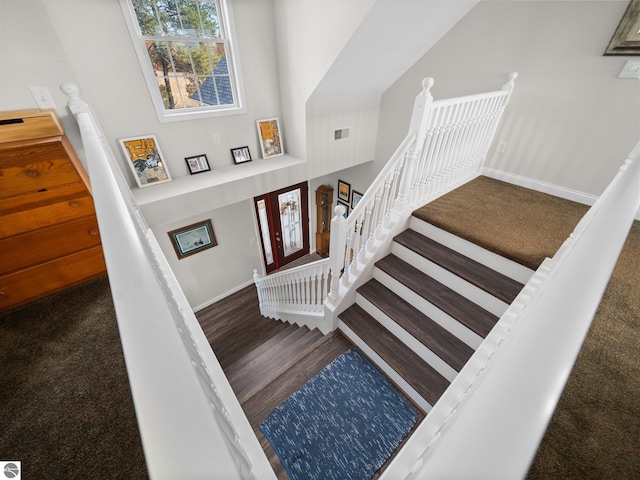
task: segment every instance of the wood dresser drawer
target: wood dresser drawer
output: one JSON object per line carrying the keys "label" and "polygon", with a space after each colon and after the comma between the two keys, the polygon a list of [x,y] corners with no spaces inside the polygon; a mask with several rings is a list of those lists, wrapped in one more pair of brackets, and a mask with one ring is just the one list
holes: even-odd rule
{"label": "wood dresser drawer", "polygon": [[70,221],[83,217],[95,215],[94,205],[91,196],[85,195],[74,195],[65,197],[61,197],[50,203],[22,210],[4,212],[0,226],[0,238],[3,238],[50,226],[58,223]]}
{"label": "wood dresser drawer", "polygon": [[[71,254],[77,251],[100,245],[100,239],[97,220],[93,215],[75,221],[64,223],[18,235],[13,236],[0,240],[0,276]],[[40,248],[44,244],[47,248]]]}
{"label": "wood dresser drawer", "polygon": [[82,164],[63,132],[61,123],[53,111],[25,110],[0,113],[0,311],[4,311],[105,274],[106,270],[88,177]]}
{"label": "wood dresser drawer", "polygon": [[45,190],[58,186],[73,183],[78,183],[82,181],[73,164],[69,161],[68,156],[60,141],[56,142],[47,142],[7,149],[0,148],[0,197],[7,197]]}
{"label": "wood dresser drawer", "polygon": [[8,310],[50,294],[106,274],[106,269],[101,246],[97,246],[56,260],[6,275],[0,276],[0,311]]}

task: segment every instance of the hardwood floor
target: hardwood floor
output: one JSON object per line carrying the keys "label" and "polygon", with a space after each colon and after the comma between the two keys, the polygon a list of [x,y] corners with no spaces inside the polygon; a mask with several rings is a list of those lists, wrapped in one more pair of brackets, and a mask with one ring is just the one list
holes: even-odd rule
{"label": "hardwood floor", "polygon": [[[286,472],[269,443],[258,428],[268,414],[336,358],[354,346],[338,331],[325,336],[318,332],[262,317],[260,313],[255,286],[252,285],[200,311],[196,315],[254,430],[279,479],[288,479]],[[418,409],[419,414],[416,426],[423,420],[425,414]]]}

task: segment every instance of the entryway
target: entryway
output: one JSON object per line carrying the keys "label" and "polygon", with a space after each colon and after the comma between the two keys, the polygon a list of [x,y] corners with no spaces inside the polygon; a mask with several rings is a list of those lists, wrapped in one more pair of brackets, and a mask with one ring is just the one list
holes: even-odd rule
{"label": "entryway", "polygon": [[279,269],[309,253],[308,183],[304,182],[253,198],[259,227],[265,267],[267,274]]}

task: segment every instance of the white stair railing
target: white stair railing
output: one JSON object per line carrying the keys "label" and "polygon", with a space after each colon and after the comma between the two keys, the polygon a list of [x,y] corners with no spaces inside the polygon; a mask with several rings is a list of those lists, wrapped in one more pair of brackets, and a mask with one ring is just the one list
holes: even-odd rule
{"label": "white stair railing", "polygon": [[638,143],[614,179],[555,255],[543,263],[430,412],[414,434],[381,477],[391,479],[467,478],[496,480],[525,478],[586,336],[640,204],[640,143]]}
{"label": "white stair railing", "polygon": [[[324,333],[337,327],[336,314],[342,306],[351,302],[359,279],[365,278],[376,258],[376,252],[383,251],[395,233],[404,228],[412,210],[465,183],[479,174],[503,112],[509,100],[517,74],[511,73],[507,82],[501,90],[474,95],[434,101],[430,91],[435,81],[429,77],[422,81],[423,90],[416,98],[408,134],[368,189],[359,203],[345,220],[343,207],[338,206],[331,224],[330,255],[328,266],[331,278],[330,287],[325,304],[324,316],[319,318],[316,309],[306,322],[300,318],[305,315],[299,311],[295,321],[320,328]],[[295,309],[295,305],[289,305],[291,298],[284,284],[289,280],[280,276],[276,281],[280,291],[288,294],[278,297],[278,290],[271,288],[269,293],[261,292],[266,277],[255,275],[259,296],[263,298],[269,297],[269,307],[265,306],[263,314],[277,318],[288,319],[287,312]],[[306,273],[313,274],[313,264],[299,268],[295,281],[299,283]],[[271,308],[278,305],[280,314]]]}
{"label": "white stair railing", "polygon": [[65,83],[61,88],[69,97],[69,108],[76,118],[83,142],[121,340],[145,457],[150,478],[210,478],[259,479],[276,477],[197,320],[167,262],[152,232],[147,226],[118,167],[117,162],[87,104],[80,98],[78,86]]}

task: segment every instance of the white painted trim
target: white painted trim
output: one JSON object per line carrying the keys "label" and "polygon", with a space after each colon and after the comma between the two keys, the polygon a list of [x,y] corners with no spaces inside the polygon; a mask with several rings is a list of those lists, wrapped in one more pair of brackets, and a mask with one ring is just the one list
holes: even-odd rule
{"label": "white painted trim", "polygon": [[[487,167],[483,167],[481,171],[482,175],[519,186],[540,192],[549,194],[561,198],[577,202],[585,205],[592,206],[598,198],[598,196],[593,195],[570,189],[549,183],[533,179],[519,175]],[[640,208],[636,213],[635,220],[640,220]]]}
{"label": "white painted trim", "polygon": [[254,284],[253,278],[248,281],[237,286],[232,289],[205,302],[192,308],[195,313],[223,299],[237,292],[250,285]]}
{"label": "white painted trim", "polygon": [[412,217],[411,221],[410,228],[424,236],[428,237],[498,272],[523,284],[526,284],[533,274],[534,271],[507,258],[485,249],[475,244],[444,230],[439,228],[416,217]]}
{"label": "white painted trim", "polygon": [[458,321],[432,304],[400,282],[386,273],[379,269],[375,268],[373,277],[382,284],[415,308],[422,312],[430,318],[462,341],[470,347],[475,350],[479,347],[483,340],[480,336]]}

